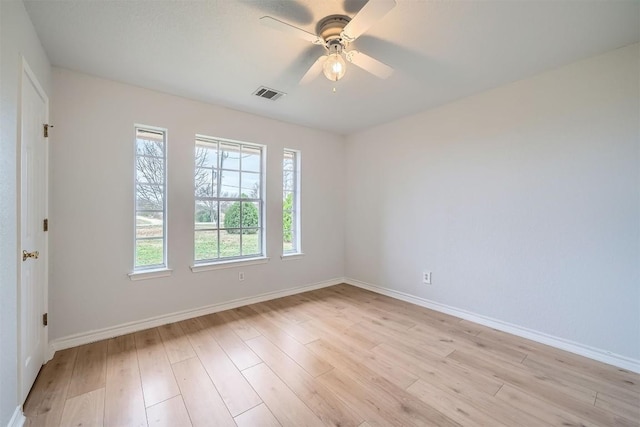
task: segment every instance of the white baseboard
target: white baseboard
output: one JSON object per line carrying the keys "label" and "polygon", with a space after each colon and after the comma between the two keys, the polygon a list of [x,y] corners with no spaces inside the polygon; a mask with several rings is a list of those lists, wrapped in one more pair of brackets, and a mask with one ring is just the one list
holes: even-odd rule
{"label": "white baseboard", "polygon": [[51,359],[56,351],[78,346],[135,332],[204,315],[283,297],[344,283],[344,278],[337,278],[327,281],[271,292],[249,297],[241,298],[221,303],[206,306],[195,309],[181,311],[127,323],[115,326],[76,334],[54,340],[49,343],[49,354]]}
{"label": "white baseboard", "polygon": [[25,423],[26,419],[22,411],[21,406],[17,406],[15,410],[12,417],[7,425],[7,427],[23,427],[24,423]]}
{"label": "white baseboard", "polygon": [[506,322],[429,300],[409,294],[371,284],[354,279],[344,278],[345,283],[430,309],[448,314],[505,332],[576,354],[634,372],[640,373],[640,360],[633,359],[604,350],[592,347]]}

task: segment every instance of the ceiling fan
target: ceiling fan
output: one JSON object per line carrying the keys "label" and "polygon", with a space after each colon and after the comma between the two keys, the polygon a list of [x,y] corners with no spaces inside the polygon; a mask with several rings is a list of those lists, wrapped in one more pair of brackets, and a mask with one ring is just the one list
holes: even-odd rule
{"label": "ceiling fan", "polygon": [[346,71],[346,64],[345,60],[382,79],[388,78],[393,72],[393,68],[357,50],[347,50],[348,46],[397,5],[395,0],[369,0],[359,12],[352,18],[345,15],[330,15],[319,21],[316,28],[317,35],[311,33],[275,18],[268,16],[260,18],[262,24],[271,28],[288,33],[325,48],[326,52],[318,58],[301,79],[299,84],[305,84],[311,82],[322,72],[330,81],[338,81],[343,77]]}

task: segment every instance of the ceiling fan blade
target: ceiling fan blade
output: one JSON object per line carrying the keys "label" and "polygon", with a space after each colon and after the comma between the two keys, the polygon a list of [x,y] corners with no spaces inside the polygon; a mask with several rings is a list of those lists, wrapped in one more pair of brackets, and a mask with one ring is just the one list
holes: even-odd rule
{"label": "ceiling fan blade", "polygon": [[368,72],[382,79],[385,79],[391,76],[394,71],[394,69],[383,63],[365,54],[358,51],[354,50],[347,52],[346,56],[348,61]]}
{"label": "ceiling fan blade", "polygon": [[342,34],[346,41],[351,42],[357,38],[396,6],[395,0],[369,0],[364,6],[343,29]]}
{"label": "ceiling fan blade", "polygon": [[264,25],[271,28],[287,33],[315,44],[322,45],[325,43],[321,38],[316,35],[299,28],[292,25],[269,16],[265,16],[260,18],[260,22]]}
{"label": "ceiling fan blade", "polygon": [[304,85],[309,83],[313,80],[319,76],[322,71],[323,65],[327,58],[327,55],[323,55],[318,58],[305,74],[302,78],[299,83],[300,85]]}

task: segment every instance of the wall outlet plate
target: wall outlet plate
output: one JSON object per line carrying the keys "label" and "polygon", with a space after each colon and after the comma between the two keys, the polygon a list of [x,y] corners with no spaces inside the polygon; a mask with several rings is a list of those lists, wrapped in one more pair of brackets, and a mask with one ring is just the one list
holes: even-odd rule
{"label": "wall outlet plate", "polygon": [[243,281],[245,280],[245,276],[244,272],[239,272],[239,281]]}
{"label": "wall outlet plate", "polygon": [[429,284],[430,286],[432,279],[432,274],[430,271],[426,271],[424,272],[423,273],[423,280],[422,278],[423,284]]}

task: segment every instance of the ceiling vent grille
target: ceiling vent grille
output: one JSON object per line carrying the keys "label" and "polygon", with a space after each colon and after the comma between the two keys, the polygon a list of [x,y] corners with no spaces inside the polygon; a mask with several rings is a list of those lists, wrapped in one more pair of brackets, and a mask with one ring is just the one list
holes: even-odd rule
{"label": "ceiling vent grille", "polygon": [[254,93],[256,96],[274,101],[278,99],[284,95],[287,95],[283,92],[277,91],[277,90],[262,86],[261,85]]}

